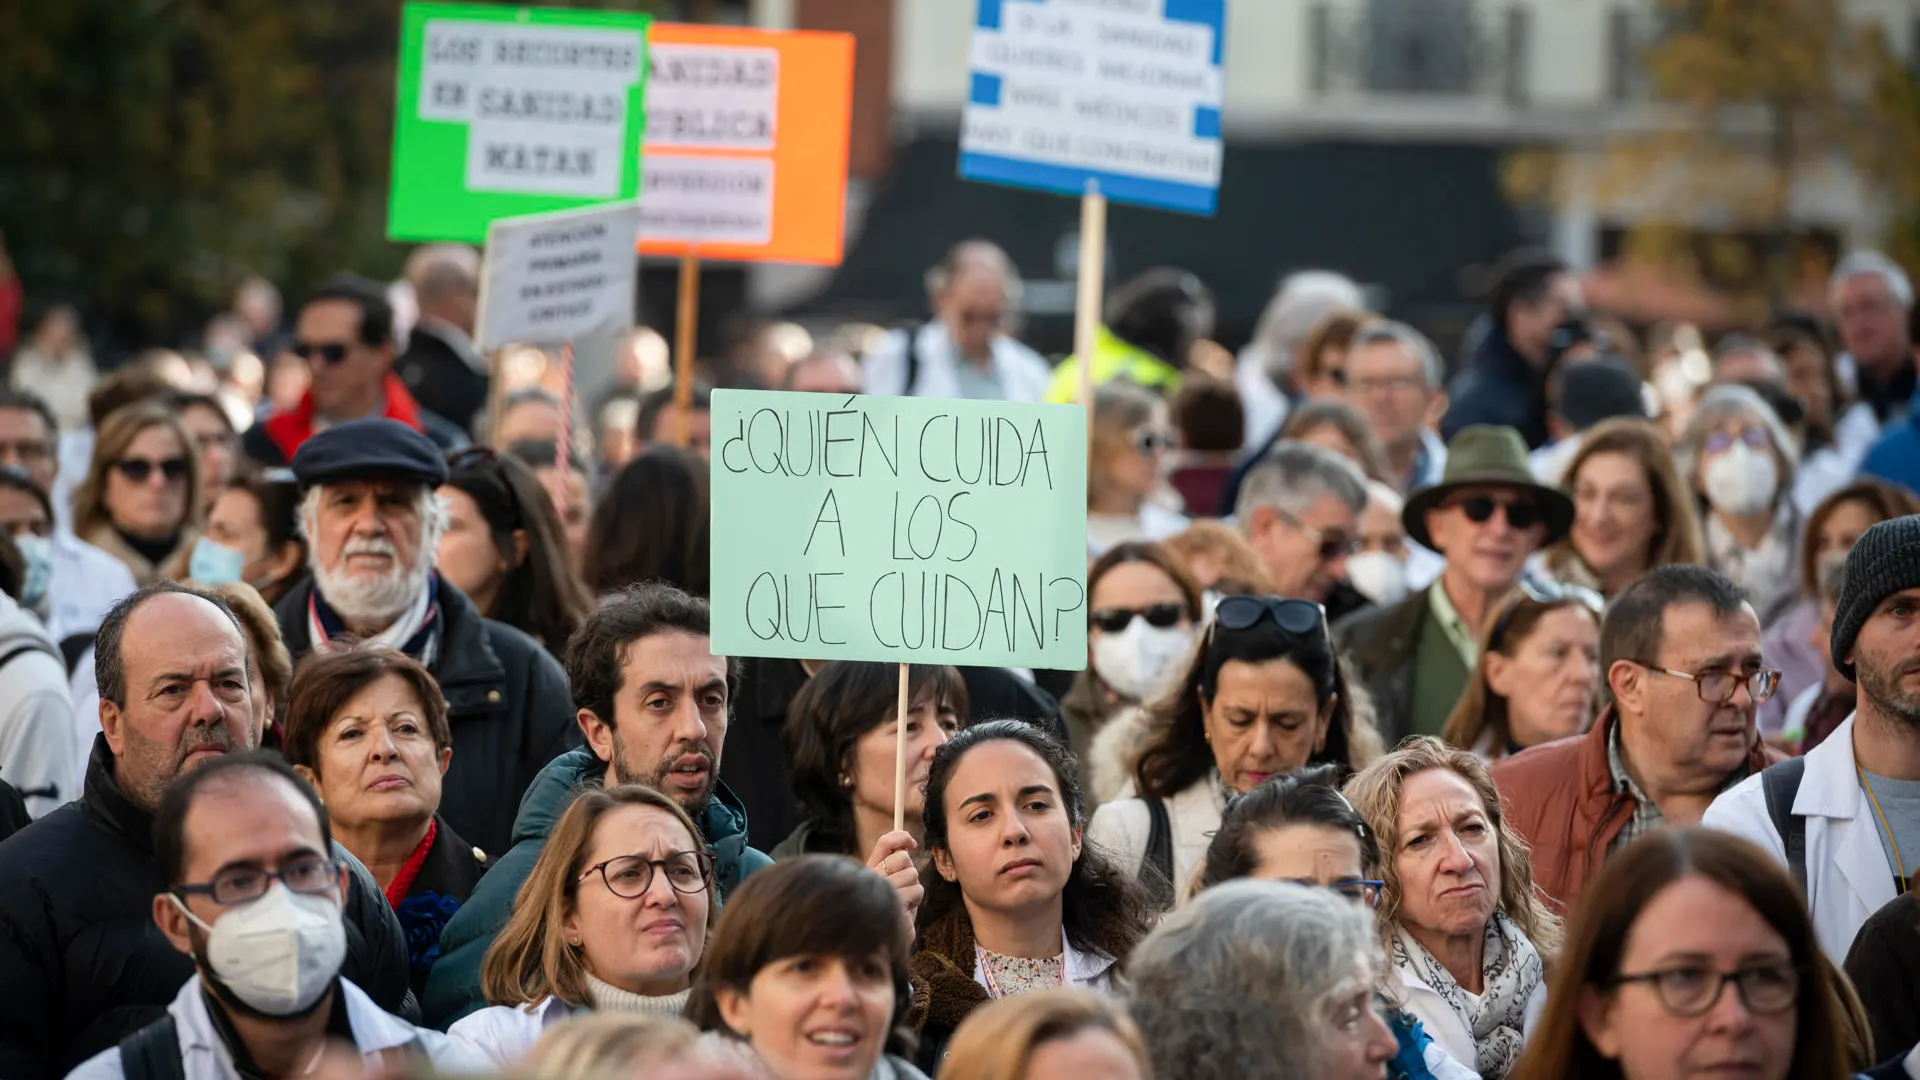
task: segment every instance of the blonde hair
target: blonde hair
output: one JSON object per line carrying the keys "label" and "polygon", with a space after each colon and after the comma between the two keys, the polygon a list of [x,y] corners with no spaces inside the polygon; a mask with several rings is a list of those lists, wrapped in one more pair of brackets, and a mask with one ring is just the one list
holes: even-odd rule
{"label": "blonde hair", "polygon": [[1562,939],[1562,923],[1535,889],[1528,848],[1520,835],[1505,825],[1499,790],[1482,762],[1470,752],[1450,747],[1433,736],[1416,736],[1358,772],[1345,784],[1344,793],[1379,841],[1381,878],[1385,884],[1375,916],[1384,947],[1390,949],[1401,911],[1402,894],[1396,866],[1400,843],[1397,815],[1403,786],[1410,775],[1437,769],[1452,771],[1466,781],[1480,799],[1496,837],[1500,862],[1499,906],[1547,959],[1558,950]]}
{"label": "blonde hair", "polygon": [[195,443],[175,413],[159,402],[145,401],[123,407],[107,416],[99,428],[96,442],[84,478],[73,494],[73,532],[81,537],[111,523],[111,516],[104,503],[108,471],[127,451],[131,443],[146,430],[157,427],[167,429],[177,440],[187,464],[186,488],[183,515],[177,527],[183,530],[193,521],[201,505],[201,480]]}
{"label": "blonde hair", "polygon": [[[489,1002],[496,1005],[533,1006],[552,995],[573,1006],[588,1004],[584,950],[568,943],[558,929],[574,911],[579,875],[601,818],[624,806],[637,806],[662,810],[682,825],[697,848],[705,849],[702,835],[684,809],[666,795],[642,785],[632,784],[608,788],[589,788],[578,795],[554,825],[536,863],[514,899],[511,916],[486,953],[481,970],[481,989]],[[707,932],[710,936],[719,908],[716,884],[710,868],[706,872]]]}
{"label": "blonde hair", "polygon": [[1161,546],[1192,569],[1196,557],[1210,560],[1219,571],[1215,581],[1201,583],[1204,589],[1224,584],[1232,586],[1232,591],[1255,595],[1264,595],[1274,592],[1271,576],[1261,557],[1239,531],[1219,520],[1202,520],[1194,522],[1181,532],[1160,542]]}
{"label": "blonde hair", "polygon": [[1054,988],[992,1002],[971,1011],[955,1030],[938,1073],[938,1080],[1002,1080],[1024,1076],[1034,1053],[1046,1042],[1069,1039],[1089,1030],[1109,1032],[1123,1044],[1142,1078],[1151,1077],[1152,1071],[1140,1031],[1124,1009],[1107,999],[1082,989]]}
{"label": "blonde hair", "polygon": [[699,1038],[698,1028],[682,1018],[630,1013],[598,1012],[567,1019],[546,1030],[525,1060],[523,1072],[529,1080],[576,1080],[583,1077],[633,1077],[644,1064],[658,1065],[662,1059],[692,1052]]}

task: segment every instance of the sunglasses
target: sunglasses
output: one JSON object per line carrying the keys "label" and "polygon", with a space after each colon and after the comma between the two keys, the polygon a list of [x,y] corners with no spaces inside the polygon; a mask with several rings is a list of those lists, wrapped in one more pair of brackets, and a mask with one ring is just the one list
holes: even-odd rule
{"label": "sunglasses", "polygon": [[1531,600],[1541,605],[1558,606],[1568,603],[1577,603],[1588,609],[1598,621],[1604,616],[1605,599],[1597,592],[1587,587],[1563,583],[1549,579],[1537,581],[1523,576],[1517,587],[1518,594],[1501,611],[1488,642],[1489,651],[1498,651],[1509,626],[1525,600]]}
{"label": "sunglasses", "polygon": [[1485,524],[1490,520],[1497,509],[1503,512],[1507,522],[1513,529],[1524,531],[1543,521],[1543,514],[1538,504],[1529,500],[1501,500],[1491,496],[1479,495],[1449,501],[1446,506],[1459,508],[1470,521],[1476,524]]}
{"label": "sunglasses", "polygon": [[1271,511],[1281,520],[1307,534],[1317,546],[1316,552],[1321,563],[1357,553],[1363,542],[1358,538],[1350,537],[1340,532],[1319,529],[1309,525],[1296,516],[1274,507]]}
{"label": "sunglasses", "polygon": [[1283,631],[1298,638],[1325,630],[1325,613],[1321,605],[1307,600],[1269,596],[1240,596],[1224,597],[1215,608],[1215,624],[1222,629],[1237,632],[1253,628],[1266,618],[1270,618]]}
{"label": "sunglasses", "polygon": [[129,458],[116,461],[113,466],[129,481],[135,484],[143,484],[149,481],[157,468],[168,484],[183,482],[188,475],[189,461],[182,456],[158,461],[144,458]]}
{"label": "sunglasses", "polygon": [[303,360],[310,362],[316,357],[329,364],[337,364],[343,361],[354,347],[350,344],[334,342],[330,343],[316,343],[297,341],[289,346],[290,351]]}
{"label": "sunglasses", "polygon": [[1117,634],[1125,631],[1135,618],[1144,618],[1149,625],[1156,628],[1168,628],[1177,624],[1187,611],[1182,604],[1174,603],[1157,603],[1139,609],[1115,608],[1094,611],[1089,614],[1089,626],[1108,634]]}
{"label": "sunglasses", "polygon": [[1169,432],[1141,429],[1134,432],[1132,436],[1133,447],[1139,452],[1148,455],[1171,450],[1174,445],[1174,438]]}

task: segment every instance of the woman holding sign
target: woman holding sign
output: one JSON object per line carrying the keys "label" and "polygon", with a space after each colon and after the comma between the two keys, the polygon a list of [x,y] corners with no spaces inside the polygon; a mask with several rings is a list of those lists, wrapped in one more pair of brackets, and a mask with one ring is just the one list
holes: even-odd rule
{"label": "woman holding sign", "polygon": [[1144,741],[1120,799],[1098,808],[1087,836],[1135,870],[1163,909],[1185,901],[1192,893],[1196,874],[1228,801],[1271,777],[1289,773],[1309,763],[1330,762],[1351,770],[1361,768],[1381,752],[1381,739],[1369,720],[1353,708],[1347,680],[1329,637],[1323,608],[1308,600],[1237,596],[1222,599],[1204,641],[1184,675],[1144,710],[1143,725],[1109,725],[1099,744],[1139,737]]}
{"label": "woman holding sign", "polygon": [[918,949],[910,964],[914,989],[914,1018],[921,1029],[920,1064],[933,1072],[953,1031],[969,1012],[991,1000],[1063,984],[1106,994],[1112,989],[1117,967],[1151,926],[1151,906],[1132,879],[1097,847],[1082,843],[1085,814],[1073,755],[1063,744],[1022,720],[992,720],[963,729],[934,754],[925,796],[925,843],[936,872],[926,876],[925,899],[917,915]]}
{"label": "woman holding sign", "polygon": [[956,667],[910,665],[909,708],[904,734],[897,729],[898,665],[836,660],[823,665],[794,696],[782,734],[791,784],[805,811],[805,821],[771,853],[776,860],[807,854],[869,856],[892,829],[896,738],[905,738],[909,775],[904,797],[905,831],[917,839],[921,834],[926,780],[935,752],[964,725],[967,713],[967,690]]}

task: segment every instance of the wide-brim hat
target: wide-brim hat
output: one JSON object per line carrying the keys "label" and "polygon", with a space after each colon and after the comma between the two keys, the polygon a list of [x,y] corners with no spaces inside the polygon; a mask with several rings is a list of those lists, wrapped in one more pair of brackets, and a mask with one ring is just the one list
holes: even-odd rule
{"label": "wide-brim hat", "polygon": [[1572,500],[1560,490],[1538,483],[1529,465],[1526,444],[1516,429],[1502,426],[1472,425],[1461,429],[1448,446],[1446,463],[1440,482],[1414,492],[1407,498],[1402,511],[1402,524],[1409,538],[1430,549],[1434,547],[1425,522],[1427,511],[1436,508],[1458,490],[1471,487],[1501,487],[1527,492],[1540,507],[1547,532],[1542,547],[1566,537],[1575,515]]}

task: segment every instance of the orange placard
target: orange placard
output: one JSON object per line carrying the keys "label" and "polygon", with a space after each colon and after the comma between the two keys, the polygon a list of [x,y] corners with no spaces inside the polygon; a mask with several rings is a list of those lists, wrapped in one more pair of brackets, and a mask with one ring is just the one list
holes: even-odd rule
{"label": "orange placard", "polygon": [[837,265],[842,259],[855,41],[850,34],[812,31],[778,31],[655,22],[650,31],[651,60],[646,95],[648,125],[642,153],[640,254],[678,256],[696,252],[704,260],[763,261]]}

